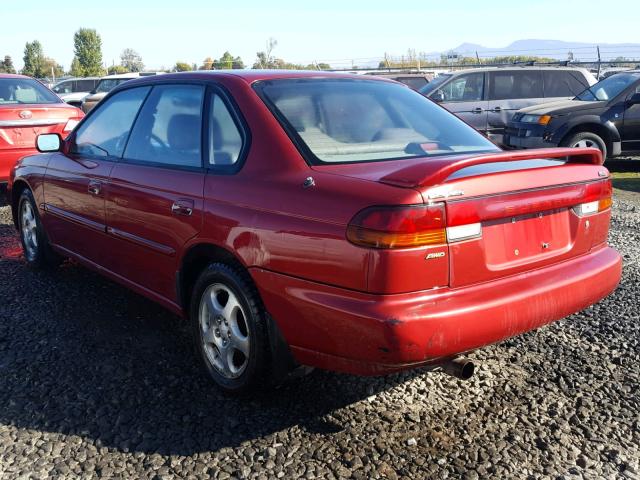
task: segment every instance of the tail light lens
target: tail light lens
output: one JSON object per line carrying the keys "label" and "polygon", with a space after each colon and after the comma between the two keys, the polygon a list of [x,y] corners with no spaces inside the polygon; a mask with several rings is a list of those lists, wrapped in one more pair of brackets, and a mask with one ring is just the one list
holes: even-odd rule
{"label": "tail light lens", "polygon": [[347,229],[347,237],[349,241],[357,245],[373,248],[389,249],[406,248],[442,244],[446,243],[446,227],[445,208],[443,203],[430,205],[387,207],[370,207],[357,214],[350,223]]}
{"label": "tail light lens", "polygon": [[[586,216],[601,212],[611,207],[612,203],[612,187],[611,180],[607,180],[606,182],[600,182],[597,184],[593,184],[590,201],[578,205],[573,207],[573,211],[579,216]],[[599,186],[599,192],[594,190]]]}
{"label": "tail light lens", "polygon": [[66,124],[63,130],[63,132],[70,132],[78,125],[79,121],[80,120],[74,119],[69,119]]}

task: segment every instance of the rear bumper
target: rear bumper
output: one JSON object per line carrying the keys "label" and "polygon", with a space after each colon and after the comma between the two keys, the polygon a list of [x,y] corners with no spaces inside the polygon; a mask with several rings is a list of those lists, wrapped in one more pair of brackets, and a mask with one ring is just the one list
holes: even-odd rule
{"label": "rear bumper", "polygon": [[526,332],[581,310],[603,298],[616,288],[621,276],[621,258],[615,250],[604,246],[587,255],[545,268],[477,285],[455,289],[446,288],[398,295],[372,295],[328,286],[254,268],[252,273],[267,309],[276,321],[298,362],[315,367],[364,375],[383,374],[432,363]]}
{"label": "rear bumper", "polygon": [[24,148],[20,149],[6,149],[0,150],[0,183],[6,183],[8,182],[11,170],[18,160],[26,156],[36,154],[39,152],[34,148]]}

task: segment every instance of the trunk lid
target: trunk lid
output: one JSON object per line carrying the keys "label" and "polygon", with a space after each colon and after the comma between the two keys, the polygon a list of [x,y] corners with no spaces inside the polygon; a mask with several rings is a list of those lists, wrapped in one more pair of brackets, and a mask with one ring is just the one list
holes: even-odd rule
{"label": "trunk lid", "polygon": [[7,149],[35,148],[35,141],[37,136],[44,133],[62,133],[67,121],[73,118],[78,119],[83,115],[79,110],[66,104],[43,105],[3,105],[0,109],[0,150]]}
{"label": "trunk lid", "polygon": [[[422,194],[425,203],[445,203],[448,245],[441,247],[448,256],[449,272],[449,286],[454,288],[487,281],[532,270],[588,253],[593,247],[606,241],[610,214],[609,208],[581,216],[576,213],[574,207],[611,196],[611,183],[599,151],[595,149],[545,149],[436,158],[420,162],[396,161],[374,166],[367,172],[358,172],[351,166],[351,171],[341,173],[400,187],[416,189]],[[396,164],[395,170],[388,164]]]}

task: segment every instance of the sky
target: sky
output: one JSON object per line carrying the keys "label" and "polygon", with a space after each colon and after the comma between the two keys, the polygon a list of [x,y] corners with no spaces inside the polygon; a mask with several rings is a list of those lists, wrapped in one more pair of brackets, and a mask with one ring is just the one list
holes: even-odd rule
{"label": "sky", "polygon": [[233,2],[212,0],[118,0],[102,1],[0,0],[2,19],[0,31],[0,56],[11,55],[17,68],[21,68],[25,42],[37,39],[42,43],[46,54],[68,69],[73,57],[73,33],[81,27],[96,29],[102,38],[104,64],[119,63],[120,52],[128,47],[140,53],[148,69],[170,68],[178,61],[201,64],[205,57],[219,58],[226,49],[250,66],[271,36],[278,41],[272,54],[289,62],[305,64],[324,61],[329,63],[353,59],[355,64],[385,55],[399,56],[411,49],[420,52],[445,51],[466,42],[492,47],[503,47],[516,40],[529,38],[608,43],[640,42],[637,34],[640,5],[639,0],[616,0],[614,12],[608,12],[602,0],[532,0],[525,2],[518,0],[395,1],[327,0],[310,2],[283,0],[242,0]]}

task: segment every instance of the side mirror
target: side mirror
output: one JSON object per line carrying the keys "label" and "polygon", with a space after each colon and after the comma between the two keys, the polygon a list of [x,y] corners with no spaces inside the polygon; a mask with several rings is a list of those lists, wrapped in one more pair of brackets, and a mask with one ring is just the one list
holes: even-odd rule
{"label": "side mirror", "polygon": [[54,133],[52,134],[46,134],[38,135],[36,142],[36,146],[38,151],[42,153],[57,152],[61,150],[62,142],[61,138],[59,134]]}
{"label": "side mirror", "polygon": [[640,104],[640,92],[637,92],[632,95],[632,96],[628,98],[627,103],[627,104],[631,105]]}
{"label": "side mirror", "polygon": [[438,103],[440,103],[445,101],[445,97],[443,92],[440,90],[436,90],[430,98],[435,102]]}

